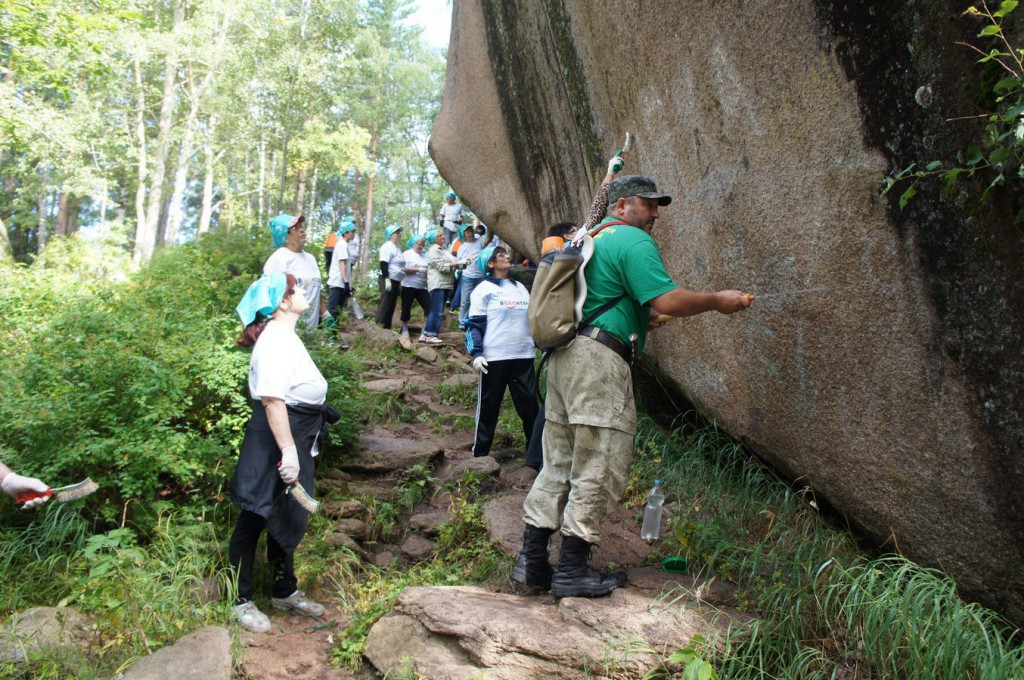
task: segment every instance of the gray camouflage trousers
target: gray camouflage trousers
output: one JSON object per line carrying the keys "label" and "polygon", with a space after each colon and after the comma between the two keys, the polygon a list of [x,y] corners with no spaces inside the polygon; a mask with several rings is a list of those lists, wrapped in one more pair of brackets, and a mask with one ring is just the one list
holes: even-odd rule
{"label": "gray camouflage trousers", "polygon": [[626,487],[633,456],[633,446],[636,427],[636,410],[631,373],[627,364],[612,350],[588,337],[578,337],[566,347],[554,352],[549,361],[543,442],[543,466],[524,503],[524,522],[536,527],[557,530],[593,544],[600,543],[600,525],[621,499]]}

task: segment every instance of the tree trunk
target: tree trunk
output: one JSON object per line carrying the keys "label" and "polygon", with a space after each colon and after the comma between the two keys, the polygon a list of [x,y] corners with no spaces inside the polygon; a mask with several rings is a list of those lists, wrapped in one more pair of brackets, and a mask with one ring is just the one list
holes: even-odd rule
{"label": "tree trunk", "polygon": [[360,269],[365,275],[368,271],[367,267],[368,253],[370,246],[370,238],[372,230],[374,182],[375,178],[376,154],[378,139],[378,123],[374,122],[371,132],[370,169],[368,175],[367,196],[364,225],[364,232],[360,247]]}
{"label": "tree trunk", "polygon": [[296,214],[303,215],[303,203],[305,191],[306,177],[306,167],[299,168],[298,174],[295,207]]}
{"label": "tree trunk", "polygon": [[67,235],[67,225],[68,215],[71,209],[71,201],[68,191],[61,191],[59,201],[59,208],[55,227],[54,234],[62,236]]}
{"label": "tree trunk", "polygon": [[316,228],[317,220],[316,203],[317,199],[318,179],[318,168],[314,168],[313,176],[311,180],[311,186],[309,206],[306,213],[308,216],[307,220],[310,224],[310,229],[312,230]]}
{"label": "tree trunk", "polygon": [[5,224],[1,218],[0,220],[0,264],[9,265],[14,265],[14,260],[13,251],[10,242],[9,234]]}
{"label": "tree trunk", "polygon": [[[153,172],[151,178],[146,214],[147,219],[144,233],[136,241],[135,259],[136,263],[149,261],[156,246],[157,236],[160,232],[161,211],[170,133],[176,100],[175,91],[178,56],[175,42],[172,37],[171,47],[166,57],[163,94],[159,119]],[[173,35],[184,20],[184,5],[181,0],[177,0],[174,6],[172,31]]]}
{"label": "tree trunk", "polygon": [[289,139],[286,134],[283,139],[281,154],[281,172],[279,186],[279,194],[277,204],[276,211],[280,212],[284,209],[285,203],[284,199],[287,179],[287,151]]}
{"label": "tree trunk", "polygon": [[107,178],[104,178],[102,182],[102,193],[100,211],[100,227],[102,233],[106,226],[106,216],[108,200],[108,194],[109,190]]}
{"label": "tree trunk", "polygon": [[259,169],[258,192],[258,225],[261,226],[266,223],[265,202],[266,157],[266,138],[264,134],[261,138],[259,146]]}
{"label": "tree trunk", "polygon": [[189,118],[185,123],[184,134],[179,146],[179,150],[171,197],[168,207],[166,226],[162,237],[165,245],[175,246],[183,215],[182,206],[192,151],[193,122],[191,112]]}
{"label": "tree trunk", "polygon": [[190,66],[188,82],[190,93],[190,108],[184,124],[184,134],[179,150],[179,155],[165,235],[165,242],[174,245],[182,222],[184,195],[192,153],[192,142],[200,106],[206,92],[210,90],[217,76],[219,67],[219,55],[223,54],[228,30],[231,19],[231,11],[229,8],[222,17],[212,53],[212,60],[199,84],[195,87]]}
{"label": "tree trunk", "polygon": [[47,236],[48,214],[47,197],[45,193],[41,193],[37,198],[37,208],[38,216],[36,236],[36,253],[41,252],[45,245]]}
{"label": "tree trunk", "polygon": [[137,186],[135,201],[136,209],[136,215],[135,252],[137,253],[141,235],[145,232],[146,219],[145,214],[145,205],[147,170],[147,147],[145,129],[145,103],[140,60],[137,51],[134,60],[135,82],[137,91],[136,104],[136,133],[138,145]]}
{"label": "tree trunk", "polygon": [[204,145],[205,167],[202,201],[197,233],[201,234],[209,231],[212,209],[213,179],[214,158],[213,145],[215,137],[216,123],[216,114],[211,114],[207,130],[207,137]]}

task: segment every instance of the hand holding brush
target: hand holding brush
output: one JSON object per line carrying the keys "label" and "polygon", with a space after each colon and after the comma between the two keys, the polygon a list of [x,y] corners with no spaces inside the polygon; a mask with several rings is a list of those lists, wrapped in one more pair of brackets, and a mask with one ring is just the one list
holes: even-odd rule
{"label": "hand holding brush", "polygon": [[89,477],[76,484],[55,488],[51,488],[38,479],[19,475],[10,471],[7,467],[0,463],[0,474],[2,478],[0,489],[23,505],[23,509],[27,509],[41,505],[53,497],[59,502],[65,502],[79,499],[92,493],[99,487]]}
{"label": "hand holding brush", "polygon": [[288,491],[299,504],[310,513],[316,512],[320,504],[308,494],[299,481],[300,468],[298,459],[297,448],[294,444],[282,449],[282,460],[278,465],[280,478],[289,487]]}

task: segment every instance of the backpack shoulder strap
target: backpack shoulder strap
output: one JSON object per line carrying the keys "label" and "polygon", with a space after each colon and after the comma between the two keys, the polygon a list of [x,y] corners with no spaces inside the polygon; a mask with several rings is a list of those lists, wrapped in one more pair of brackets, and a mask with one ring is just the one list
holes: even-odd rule
{"label": "backpack shoulder strap", "polygon": [[[584,319],[579,325],[578,328],[586,327],[625,298],[625,293],[601,306],[598,310],[588,318]],[[606,222],[601,224],[596,228],[586,234],[592,237],[606,227],[613,226],[631,226],[626,223],[618,220]]]}

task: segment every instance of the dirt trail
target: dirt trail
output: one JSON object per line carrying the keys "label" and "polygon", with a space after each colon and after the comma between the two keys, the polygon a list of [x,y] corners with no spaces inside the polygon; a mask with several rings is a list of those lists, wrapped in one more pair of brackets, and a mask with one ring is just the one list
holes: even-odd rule
{"label": "dirt trail", "polygon": [[[444,402],[442,385],[476,385],[476,377],[462,343],[461,333],[442,333],[445,344],[427,347],[418,343],[400,359],[386,365],[366,360],[362,377],[368,389],[399,397],[413,414],[410,422],[386,425],[370,424],[364,428],[357,452],[340,464],[341,470],[319,471],[317,493],[329,514],[339,517],[337,543],[359,550],[368,562],[383,566],[399,559],[409,563],[430,556],[432,531],[447,519],[449,498],[443,493],[429,493],[387,542],[362,544],[359,535],[340,537],[346,530],[358,534],[359,510],[349,499],[366,494],[386,499],[394,493],[395,481],[404,469],[416,464],[430,465],[439,483],[462,474],[467,465],[488,476],[483,489],[491,498],[483,507],[494,540],[508,552],[510,561],[518,549],[522,533],[521,506],[536,473],[523,465],[524,451],[510,448],[509,436],[498,429],[492,458],[474,460],[471,455],[473,408]],[[367,664],[357,672],[332,667],[332,651],[349,619],[339,599],[324,586],[316,596],[328,609],[323,621],[269,610],[274,632],[262,636],[242,632],[242,677],[258,680],[275,678],[364,679],[381,677]],[[592,564],[632,568],[643,566],[650,548],[638,538],[637,510],[620,507],[610,520],[602,545],[593,552]],[[398,343],[398,335],[377,328],[368,320],[351,323],[342,337],[360,335],[377,344]],[[516,592],[519,586],[511,582],[485,585],[497,592]],[[557,536],[552,545],[553,554],[558,554]]]}

